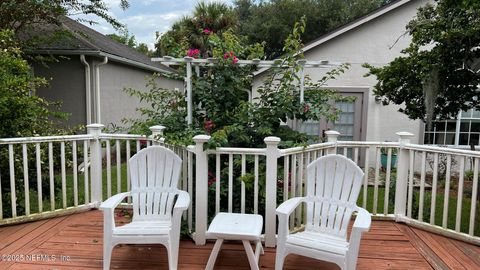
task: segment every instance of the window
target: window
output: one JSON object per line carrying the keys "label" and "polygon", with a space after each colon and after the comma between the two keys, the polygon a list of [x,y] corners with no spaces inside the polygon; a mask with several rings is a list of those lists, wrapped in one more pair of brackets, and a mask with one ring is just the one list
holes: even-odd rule
{"label": "window", "polygon": [[350,141],[354,140],[355,122],[355,110],[356,104],[351,102],[335,102],[335,107],[342,111],[341,112],[337,120],[332,123],[328,126],[322,125],[321,121],[315,121],[311,120],[305,121],[299,126],[299,131],[303,132],[312,137],[312,139],[309,141],[313,143],[318,141],[319,136],[324,135],[320,133],[325,130],[332,129],[337,131],[341,134],[338,140],[345,141]]}
{"label": "window", "polygon": [[425,129],[425,134],[424,143],[443,145],[452,145],[456,146],[463,145],[479,145],[480,137],[480,111],[473,109],[466,111],[459,112],[457,119],[439,120],[433,121],[430,130]]}

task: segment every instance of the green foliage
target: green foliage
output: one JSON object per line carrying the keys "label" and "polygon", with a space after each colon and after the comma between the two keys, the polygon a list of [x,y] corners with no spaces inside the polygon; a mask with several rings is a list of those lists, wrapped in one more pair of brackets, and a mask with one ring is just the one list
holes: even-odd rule
{"label": "green foliage", "polygon": [[184,57],[186,50],[190,48],[199,49],[203,58],[212,56],[211,46],[209,46],[209,35],[214,34],[221,36],[223,32],[235,27],[237,24],[237,20],[233,11],[228,5],[218,2],[200,2],[194,7],[193,16],[186,16],[174,23],[171,30],[163,34],[155,45],[158,55],[167,55],[177,57]]}
{"label": "green foliage", "polygon": [[135,36],[134,34],[130,36],[128,31],[121,31],[121,35],[115,34],[108,34],[107,36],[116,41],[127,46],[136,50],[144,54],[149,56],[153,55],[153,52],[149,50],[147,44],[143,43],[137,43]]}
{"label": "green foliage", "polygon": [[[11,29],[16,32],[39,24],[48,23],[58,24],[60,15],[81,14],[94,15],[105,20],[117,29],[124,28],[121,23],[108,13],[108,6],[106,2],[102,0],[89,0],[85,1],[71,0],[5,0],[0,3],[0,29]],[[129,7],[128,0],[120,0],[120,6],[123,10]],[[92,20],[83,20],[92,24],[96,23]]]}
{"label": "green foliage", "polygon": [[395,59],[385,67],[376,67],[366,64],[370,71],[368,75],[375,75],[378,80],[374,90],[375,95],[381,97],[385,105],[391,103],[405,105],[399,110],[413,119],[421,119],[428,122],[436,117],[448,118],[452,116],[456,116],[459,110],[466,110],[473,107],[479,108],[479,102],[477,89],[480,82],[479,64],[480,50],[480,2],[468,0],[440,0],[435,5],[429,4],[419,9],[416,18],[408,23],[407,30],[412,37],[412,41],[408,48],[402,51],[404,55]]}
{"label": "green foliage", "polygon": [[294,25],[302,16],[306,16],[308,23],[305,30],[302,34],[302,38],[305,42],[309,42],[332,30],[357,18],[382,5],[386,1],[378,0],[287,0],[265,1],[237,0],[235,3],[235,11],[239,20],[239,34],[247,36],[250,42],[261,42],[266,41],[266,55],[270,58],[275,58],[282,55],[283,43],[290,33],[290,31]]}
{"label": "green foliage", "polygon": [[22,57],[22,52],[18,45],[13,41],[13,31],[0,31],[0,118],[2,122],[0,126],[0,138],[34,136],[51,134],[55,118],[64,119],[67,115],[48,109],[57,105],[35,95],[35,89],[46,84],[46,80],[33,76],[29,65]]}
{"label": "green foliage", "polygon": [[246,46],[245,39],[234,34],[231,29],[220,34],[209,34],[207,41],[212,56],[219,60],[214,66],[200,67],[198,74],[193,75],[193,127],[187,127],[184,120],[186,115],[186,102],[182,99],[184,94],[156,88],[152,78],[147,85],[151,90],[145,93],[132,89],[125,90],[131,95],[137,97],[148,106],[138,109],[143,117],[137,120],[126,120],[125,123],[132,124],[131,131],[148,133],[148,127],[159,123],[167,127],[165,137],[172,142],[190,142],[192,134],[207,133],[213,137],[206,147],[228,146],[257,147],[263,145],[263,138],[273,135],[281,137],[283,147],[305,143],[308,139],[306,135],[281,124],[290,119],[297,119],[301,120],[326,118],[328,120],[335,120],[339,113],[332,104],[332,100],[351,100],[341,97],[336,91],[323,88],[325,82],[344,72],[348,65],[343,65],[328,72],[320,81],[314,82],[307,77],[305,83],[308,90],[305,96],[305,102],[300,103],[298,86],[300,79],[297,75],[301,68],[298,60],[304,56],[299,52],[302,47],[301,36],[305,29],[305,18],[296,24],[292,33],[285,42],[284,55],[277,68],[273,68],[264,85],[258,90],[259,96],[252,101],[247,100],[251,89],[252,66],[238,66],[238,58],[246,59],[261,58],[263,54],[263,48],[261,44]]}

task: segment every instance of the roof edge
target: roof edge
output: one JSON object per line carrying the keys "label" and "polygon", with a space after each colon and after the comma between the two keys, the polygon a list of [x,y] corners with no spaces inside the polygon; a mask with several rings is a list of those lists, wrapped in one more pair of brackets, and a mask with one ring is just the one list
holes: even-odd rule
{"label": "roof edge", "polygon": [[[341,26],[309,43],[304,46],[300,51],[304,53],[328,41],[349,31],[360,26],[381,16],[414,0],[399,0],[386,5],[385,5],[345,25]],[[253,77],[262,74],[270,68],[264,68],[253,73]]]}

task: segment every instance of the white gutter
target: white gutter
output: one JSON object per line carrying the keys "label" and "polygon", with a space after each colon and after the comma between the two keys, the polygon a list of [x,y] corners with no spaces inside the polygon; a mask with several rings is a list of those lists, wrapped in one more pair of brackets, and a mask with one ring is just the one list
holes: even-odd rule
{"label": "white gutter", "polygon": [[163,69],[156,67],[151,66],[140,62],[135,61],[122,57],[107,53],[101,52],[98,54],[101,56],[110,58],[110,60],[113,60],[134,66],[140,68],[162,73],[173,73],[173,69],[169,70]]}
{"label": "white gutter", "polygon": [[95,71],[95,83],[96,111],[96,123],[101,123],[101,111],[100,92],[100,71],[99,73],[100,68],[99,67],[108,63],[108,57],[106,56],[105,55],[103,61],[99,63],[94,65]]}
{"label": "white gutter", "polygon": [[81,62],[85,67],[85,85],[86,105],[86,111],[87,125],[91,124],[92,123],[91,104],[91,83],[90,78],[91,80],[90,70],[90,66],[86,60],[84,55],[83,53],[80,57]]}

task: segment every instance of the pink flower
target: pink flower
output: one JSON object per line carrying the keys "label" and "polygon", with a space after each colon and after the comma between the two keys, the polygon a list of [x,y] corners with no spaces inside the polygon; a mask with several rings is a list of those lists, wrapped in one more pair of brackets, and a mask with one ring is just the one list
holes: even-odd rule
{"label": "pink flower", "polygon": [[203,28],[203,33],[208,35],[213,34],[213,30],[206,28],[204,30]]}
{"label": "pink flower", "polygon": [[195,58],[199,58],[198,57],[200,54],[200,50],[198,49],[188,49],[187,54],[187,56]]}
{"label": "pink flower", "polygon": [[235,56],[234,55],[232,63],[234,64],[238,63],[239,59]]}
{"label": "pink flower", "polygon": [[214,122],[211,120],[206,120],[204,123],[204,129],[208,132],[210,132],[214,126]]}
{"label": "pink flower", "polygon": [[225,53],[223,57],[224,59],[228,59],[230,57],[228,53]]}
{"label": "pink flower", "polygon": [[303,109],[304,113],[305,113],[309,111],[310,107],[308,104],[305,104]]}

